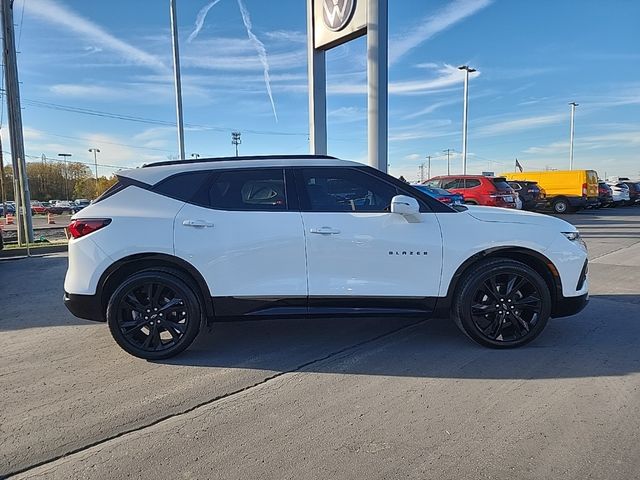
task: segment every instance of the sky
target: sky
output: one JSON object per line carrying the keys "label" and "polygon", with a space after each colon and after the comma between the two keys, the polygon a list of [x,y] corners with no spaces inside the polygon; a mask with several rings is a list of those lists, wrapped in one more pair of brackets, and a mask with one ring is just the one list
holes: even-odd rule
{"label": "sky", "polygon": [[[450,149],[451,173],[461,173],[463,90],[464,74],[456,67],[465,64],[477,69],[469,80],[468,173],[513,171],[516,157],[526,170],[569,167],[569,102],[576,101],[574,168],[596,169],[601,177],[615,175],[640,177],[640,80],[637,75],[640,58],[640,2],[632,0],[537,0],[389,0],[389,172],[417,181],[420,165],[431,155],[431,176],[447,172],[446,149]],[[29,162],[70,152],[74,161],[93,162],[89,148],[99,148],[100,175],[178,156],[168,0],[82,0],[15,0],[14,11],[26,154]],[[242,131],[241,155],[309,153],[306,33],[306,0],[177,0],[183,92],[186,153],[204,156],[232,156],[231,131]],[[366,40],[361,38],[327,52],[329,154],[367,163]],[[2,110],[3,151],[9,151],[5,106]]]}

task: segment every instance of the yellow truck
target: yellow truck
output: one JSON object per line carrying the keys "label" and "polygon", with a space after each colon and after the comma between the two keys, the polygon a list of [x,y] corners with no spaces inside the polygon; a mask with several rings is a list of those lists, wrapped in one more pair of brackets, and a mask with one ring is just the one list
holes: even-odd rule
{"label": "yellow truck", "polygon": [[598,176],[595,170],[552,170],[550,171],[530,171],[500,174],[510,181],[535,181],[546,193],[547,202],[554,212],[562,214],[597,205],[598,201]]}

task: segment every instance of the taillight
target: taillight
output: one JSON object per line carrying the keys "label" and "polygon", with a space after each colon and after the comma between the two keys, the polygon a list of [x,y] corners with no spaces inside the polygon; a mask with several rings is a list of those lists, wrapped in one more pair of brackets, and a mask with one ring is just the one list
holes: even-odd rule
{"label": "taillight", "polygon": [[452,201],[450,197],[437,197],[437,201],[438,200],[443,203],[451,203],[451,201]]}
{"label": "taillight", "polygon": [[588,192],[587,187],[587,183],[583,183],[582,188],[582,194],[583,196],[587,196]]}
{"label": "taillight", "polygon": [[69,231],[71,235],[74,239],[80,238],[98,230],[110,224],[112,219],[76,219],[71,222],[68,227]]}

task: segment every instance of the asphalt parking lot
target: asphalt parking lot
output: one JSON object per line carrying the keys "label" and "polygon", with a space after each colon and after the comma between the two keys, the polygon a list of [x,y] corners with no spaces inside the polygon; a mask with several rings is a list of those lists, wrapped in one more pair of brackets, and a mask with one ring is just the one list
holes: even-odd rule
{"label": "asphalt parking lot", "polygon": [[62,305],[62,284],[67,258],[63,255],[0,262],[0,417],[0,476],[17,473],[16,478],[182,478],[267,479],[302,478],[539,479],[632,479],[640,472],[640,228],[640,207],[582,212],[562,217],[579,226],[590,248],[591,301],[586,310],[573,318],[552,320],[543,335],[528,347],[509,351],[487,350],[470,342],[446,319],[422,321],[390,319],[270,321],[217,324],[184,354],[168,362],[147,362],[127,355],[112,340],[105,325],[74,319]]}

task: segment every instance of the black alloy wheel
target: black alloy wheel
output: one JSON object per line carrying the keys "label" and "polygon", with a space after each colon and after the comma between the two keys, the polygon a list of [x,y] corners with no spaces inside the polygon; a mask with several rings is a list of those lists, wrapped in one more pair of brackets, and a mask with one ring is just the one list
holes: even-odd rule
{"label": "black alloy wheel", "polygon": [[186,283],[176,276],[161,271],[145,271],[127,278],[111,297],[107,307],[107,319],[112,336],[123,349],[134,356],[151,360],[165,359],[174,356],[188,347],[195,338],[200,328],[201,310],[196,296]]}
{"label": "black alloy wheel", "polygon": [[533,340],[542,332],[549,318],[551,309],[551,296],[547,284],[535,270],[523,263],[507,259],[493,259],[481,263],[463,277],[457,297],[454,301],[453,312],[454,319],[463,332],[475,341],[483,345],[496,348],[507,348],[521,346]]}

